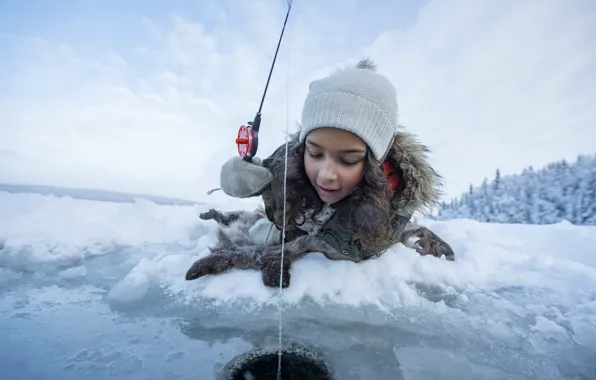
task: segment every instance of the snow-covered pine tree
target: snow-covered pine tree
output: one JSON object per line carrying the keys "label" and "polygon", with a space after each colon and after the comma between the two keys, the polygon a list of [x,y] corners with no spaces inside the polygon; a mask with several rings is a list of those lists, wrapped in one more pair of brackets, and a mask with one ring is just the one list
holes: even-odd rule
{"label": "snow-covered pine tree", "polygon": [[572,163],[562,160],[547,165],[541,169],[537,170],[530,166],[517,175],[502,176],[500,169],[496,170],[495,177],[490,184],[486,178],[477,188],[470,184],[469,190],[459,198],[443,203],[434,218],[438,220],[445,220],[459,218],[468,218],[486,222],[537,224],[550,224],[566,220],[577,225],[596,225],[596,155],[579,155],[576,161]]}

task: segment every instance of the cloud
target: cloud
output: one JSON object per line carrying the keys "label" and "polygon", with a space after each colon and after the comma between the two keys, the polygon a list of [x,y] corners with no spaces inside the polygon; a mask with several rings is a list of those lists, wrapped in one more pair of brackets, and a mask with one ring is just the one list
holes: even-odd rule
{"label": "cloud", "polygon": [[437,1],[429,3],[421,12],[415,25],[404,31],[388,31],[381,34],[368,50],[373,55],[398,87],[402,122],[419,135],[434,150],[433,161],[448,182],[450,195],[458,195],[471,181],[478,185],[485,176],[492,178],[497,167],[505,174],[519,172],[528,165],[540,166],[551,160],[573,159],[581,152],[594,152],[596,109],[587,105],[596,100],[596,47],[593,37],[596,33],[596,14],[594,5],[583,2],[544,1],[539,4],[526,2],[457,1],[458,6]]}
{"label": "cloud", "polygon": [[[0,36],[0,49],[5,52],[0,69],[0,150],[13,153],[0,156],[0,181],[101,188],[201,199],[206,190],[218,186],[219,168],[226,159],[237,154],[234,139],[239,125],[253,119],[261,98],[285,14],[285,1],[231,1],[201,1],[201,7],[174,11],[167,8],[128,10],[127,28],[109,33],[113,48],[105,51],[106,41],[95,44],[93,35],[78,36],[72,31],[59,37],[46,26],[47,34],[30,35],[5,29]],[[596,111],[596,52],[592,36],[596,35],[596,8],[588,2],[543,1],[538,4],[513,1],[475,1],[375,4],[356,1],[295,2],[264,106],[259,155],[264,156],[283,143],[287,104],[290,130],[294,130],[310,81],[327,74],[334,68],[368,55],[378,63],[379,71],[389,76],[398,88],[401,122],[432,149],[431,159],[445,178],[448,197],[455,196],[500,168],[503,174],[517,172],[529,165],[539,166],[549,161],[594,151]],[[110,18],[119,11],[106,3],[98,16],[107,18],[100,28],[110,28]]]}

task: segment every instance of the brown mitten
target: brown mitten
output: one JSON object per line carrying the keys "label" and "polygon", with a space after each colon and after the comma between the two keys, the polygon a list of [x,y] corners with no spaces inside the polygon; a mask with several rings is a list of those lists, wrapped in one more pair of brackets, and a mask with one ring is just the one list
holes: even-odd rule
{"label": "brown mitten", "polygon": [[[281,260],[281,256],[272,256],[263,259],[262,276],[262,280],[264,285],[270,287],[279,287],[280,279],[280,272],[282,269]],[[283,265],[282,288],[287,288],[290,284],[290,271],[291,263],[290,258],[284,257]]]}
{"label": "brown mitten", "polygon": [[416,251],[421,255],[432,255],[439,258],[445,255],[446,259],[450,261],[455,261],[455,256],[453,251],[449,244],[447,243],[426,227],[419,227],[414,229],[405,231],[402,236],[401,242],[405,245],[411,247],[408,241],[417,238],[416,245],[417,243]]}
{"label": "brown mitten", "polygon": [[234,261],[232,255],[220,254],[211,254],[200,259],[193,264],[186,274],[186,280],[194,280],[207,275],[213,275],[221,273],[231,269],[234,267]]}

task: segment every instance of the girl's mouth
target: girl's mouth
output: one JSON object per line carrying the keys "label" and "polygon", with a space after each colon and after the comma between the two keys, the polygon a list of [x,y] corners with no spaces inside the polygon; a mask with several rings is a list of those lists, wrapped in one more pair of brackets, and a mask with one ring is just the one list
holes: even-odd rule
{"label": "girl's mouth", "polygon": [[319,186],[320,191],[324,194],[329,195],[327,194],[332,194],[338,190],[324,188],[324,187]]}

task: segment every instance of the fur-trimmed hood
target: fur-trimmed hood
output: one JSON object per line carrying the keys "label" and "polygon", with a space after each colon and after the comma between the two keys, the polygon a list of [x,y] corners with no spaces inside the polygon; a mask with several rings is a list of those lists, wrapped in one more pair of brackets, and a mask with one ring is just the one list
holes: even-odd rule
{"label": "fur-trimmed hood", "polygon": [[420,143],[414,135],[402,130],[396,132],[392,147],[387,155],[386,159],[397,173],[400,179],[401,187],[393,196],[391,202],[394,209],[398,214],[405,216],[411,215],[416,212],[427,214],[435,207],[439,205],[439,200],[442,193],[442,178],[431,165],[427,156],[430,150],[424,145]]}
{"label": "fur-trimmed hood", "polygon": [[[400,182],[400,189],[393,194],[391,201],[393,210],[398,214],[409,218],[414,213],[428,214],[435,207],[439,205],[439,200],[441,195],[442,179],[430,164],[427,154],[430,150],[418,141],[414,135],[403,130],[398,130],[395,134],[392,146],[387,155],[386,159],[399,176]],[[263,165],[273,172],[274,176],[283,175],[285,161],[285,144],[281,144],[272,155],[263,161]],[[299,132],[288,135],[288,153],[299,144]]]}

